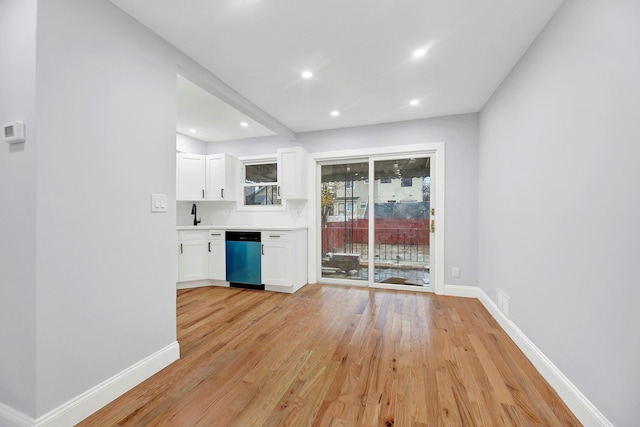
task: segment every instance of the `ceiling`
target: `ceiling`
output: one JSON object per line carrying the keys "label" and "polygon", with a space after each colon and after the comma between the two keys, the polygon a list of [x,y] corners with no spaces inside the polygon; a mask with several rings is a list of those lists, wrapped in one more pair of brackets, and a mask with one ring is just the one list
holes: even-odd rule
{"label": "ceiling", "polygon": [[[110,0],[115,4],[199,63],[236,92],[239,97],[295,133],[475,112],[480,110],[561,4],[563,0],[216,0]],[[180,118],[199,114],[196,103],[182,92],[180,105],[188,105],[190,112],[180,111]],[[274,130],[259,114],[249,114],[256,122]],[[301,76],[302,71],[312,71],[313,77],[306,79]],[[419,48],[427,52],[418,58],[412,54]],[[198,97],[188,83],[183,82],[184,87]],[[237,116],[227,119],[236,127]],[[221,124],[211,122],[212,132]],[[419,100],[419,105],[410,105],[411,100]]]}
{"label": "ceiling", "polygon": [[177,120],[176,131],[204,141],[220,141],[274,135],[275,133],[236,109],[227,104],[182,76],[177,75]]}

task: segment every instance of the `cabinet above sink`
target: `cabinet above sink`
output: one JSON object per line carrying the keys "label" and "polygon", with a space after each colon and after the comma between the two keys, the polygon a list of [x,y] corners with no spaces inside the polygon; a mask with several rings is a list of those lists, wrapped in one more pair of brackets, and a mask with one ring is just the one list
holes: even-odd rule
{"label": "cabinet above sink", "polygon": [[[244,179],[244,164],[239,158],[226,154],[219,154],[207,155],[178,153],[176,160],[176,201],[236,201],[243,196],[241,190]],[[308,172],[307,153],[302,147],[290,147],[277,150],[277,194],[280,199],[297,199],[302,200],[307,198],[307,181],[306,177]]]}
{"label": "cabinet above sink", "polygon": [[176,163],[176,200],[181,201],[236,201],[238,185],[240,180],[241,162],[235,157],[226,154],[204,155],[178,153]]}

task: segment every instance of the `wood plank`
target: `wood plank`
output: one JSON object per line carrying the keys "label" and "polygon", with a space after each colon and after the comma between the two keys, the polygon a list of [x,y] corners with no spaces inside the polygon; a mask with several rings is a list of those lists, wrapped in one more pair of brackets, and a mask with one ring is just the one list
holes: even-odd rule
{"label": "wood plank", "polygon": [[293,295],[231,288],[208,287],[178,291],[176,300],[178,339],[182,358],[81,422],[78,426],[139,426],[154,425],[177,426],[419,426],[510,426],[514,425],[579,426],[579,422],[477,300],[389,290],[323,285],[308,285]]}

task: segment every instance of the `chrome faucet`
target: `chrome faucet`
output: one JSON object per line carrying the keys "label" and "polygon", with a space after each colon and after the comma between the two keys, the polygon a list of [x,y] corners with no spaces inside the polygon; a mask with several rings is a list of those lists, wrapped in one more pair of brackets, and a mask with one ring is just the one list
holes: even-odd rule
{"label": "chrome faucet", "polygon": [[197,218],[197,208],[195,202],[192,206],[191,214],[194,215],[193,225],[196,226],[201,222],[201,218],[199,221]]}

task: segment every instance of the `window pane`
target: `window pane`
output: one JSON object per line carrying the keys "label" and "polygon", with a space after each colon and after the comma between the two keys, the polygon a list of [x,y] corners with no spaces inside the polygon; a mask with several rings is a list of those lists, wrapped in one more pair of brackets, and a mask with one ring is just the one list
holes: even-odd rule
{"label": "window pane", "polygon": [[330,165],[322,165],[321,170],[320,209],[322,232],[322,277],[358,280],[368,280],[368,197],[369,189],[368,182],[369,166],[368,162]]}
{"label": "window pane", "polygon": [[277,194],[277,185],[269,185],[265,186],[244,186],[244,201],[246,206],[257,205],[281,205],[282,201]]}
{"label": "window pane", "polygon": [[260,183],[268,183],[277,182],[277,163],[270,163],[268,164],[246,165],[245,168],[245,184]]}
{"label": "window pane", "polygon": [[[429,287],[431,279],[430,272],[431,261],[430,254],[430,208],[429,195],[431,171],[429,157],[383,161],[375,161],[373,173],[376,178],[374,189],[374,253],[372,258],[374,262],[374,282],[401,285]],[[384,180],[391,180],[389,184],[383,186]]]}

